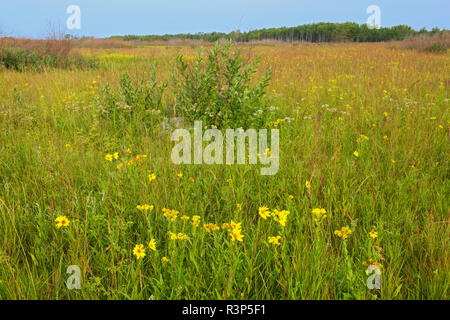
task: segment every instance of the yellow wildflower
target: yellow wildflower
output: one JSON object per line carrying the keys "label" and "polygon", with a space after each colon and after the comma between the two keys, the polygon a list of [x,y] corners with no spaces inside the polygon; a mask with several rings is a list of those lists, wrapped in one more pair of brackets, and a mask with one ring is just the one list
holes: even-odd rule
{"label": "yellow wildflower", "polygon": [[362,134],[360,134],[360,137],[365,140],[369,140],[369,139],[366,135]]}
{"label": "yellow wildflower", "polygon": [[231,229],[231,225],[228,223],[223,223],[221,227],[223,229]]}
{"label": "yellow wildflower", "polygon": [[148,245],[151,250],[156,251],[156,240],[153,238],[152,238],[149,243]]}
{"label": "yellow wildflower", "polygon": [[188,239],[188,236],[186,234],[182,233],[178,233],[177,235],[177,239],[180,240],[184,240]]}
{"label": "yellow wildflower", "polygon": [[311,185],[309,181],[306,181],[305,184],[305,186],[308,190],[311,189]]}
{"label": "yellow wildflower", "polygon": [[198,227],[199,225],[199,220],[202,218],[198,215],[194,215],[192,218],[192,223],[194,227]]}
{"label": "yellow wildflower", "polygon": [[178,239],[177,234],[176,234],[172,232],[167,233],[169,234],[169,239],[172,240],[176,240]]}
{"label": "yellow wildflower", "polygon": [[258,211],[260,216],[264,219],[267,219],[271,214],[269,208],[268,208],[264,206],[263,207],[259,207]]}
{"label": "yellow wildflower", "polygon": [[312,211],[313,218],[316,224],[318,224],[322,222],[327,216],[326,214],[326,210],[322,208],[314,208]]}
{"label": "yellow wildflower", "polygon": [[230,236],[232,241],[236,241],[235,240],[242,242],[243,241],[243,237],[244,237],[241,233],[234,230],[231,233],[230,231]]}
{"label": "yellow wildflower", "polygon": [[171,222],[175,221],[177,218],[179,214],[179,211],[172,209],[163,208],[162,211],[163,211],[163,215]]}
{"label": "yellow wildflower", "polygon": [[287,221],[287,216],[291,213],[287,210],[282,210],[280,211],[276,209],[274,209],[271,215],[275,221],[279,222],[279,224],[283,227],[285,226]]}
{"label": "yellow wildflower", "polygon": [[56,228],[66,227],[70,224],[70,220],[65,216],[58,216],[55,220],[56,224]]}
{"label": "yellow wildflower", "polygon": [[235,232],[241,232],[241,222],[237,223],[232,220],[231,219],[230,226],[234,233]]}
{"label": "yellow wildflower", "polygon": [[219,226],[217,224],[213,223],[207,223],[209,224],[204,224],[203,227],[207,232],[215,231],[220,230]]}
{"label": "yellow wildflower", "polygon": [[138,260],[146,255],[145,253],[145,249],[143,245],[142,244],[138,244],[134,247],[133,252],[134,256],[135,255]]}
{"label": "yellow wildflower", "polygon": [[374,239],[378,237],[378,233],[375,231],[373,230],[369,232],[369,236],[373,239]]}
{"label": "yellow wildflower", "polygon": [[347,227],[343,227],[339,230],[335,230],[334,233],[337,236],[344,240],[348,238],[348,236],[353,232]]}
{"label": "yellow wildflower", "polygon": [[142,205],[137,205],[137,207],[136,208],[141,211],[151,211],[155,208],[154,207],[153,205],[144,204]]}
{"label": "yellow wildflower", "polygon": [[281,237],[282,236],[277,235],[279,236],[271,236],[268,238],[268,242],[274,245],[280,245],[279,239],[280,241]]}

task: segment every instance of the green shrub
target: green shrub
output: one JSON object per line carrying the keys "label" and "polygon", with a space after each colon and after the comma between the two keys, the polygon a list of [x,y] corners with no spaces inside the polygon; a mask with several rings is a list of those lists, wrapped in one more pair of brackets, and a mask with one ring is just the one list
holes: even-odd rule
{"label": "green shrub", "polygon": [[97,64],[95,59],[76,55],[65,56],[49,53],[40,53],[36,51],[27,49],[6,47],[0,50],[0,65],[7,69],[11,69],[19,71],[29,70],[38,71],[48,68],[67,68],[86,69],[95,68]]}
{"label": "green shrub", "polygon": [[4,48],[1,50],[0,59],[1,65],[8,69],[13,69],[18,71],[22,71],[26,66],[41,64],[40,57],[36,53],[29,51],[21,49]]}
{"label": "green shrub", "polygon": [[136,119],[140,121],[147,121],[151,119],[153,114],[161,112],[163,105],[163,95],[168,83],[157,80],[156,73],[156,65],[154,64],[151,69],[149,78],[133,80],[128,73],[122,73],[118,87],[114,89],[107,83],[101,89],[96,102],[102,109],[104,116],[117,119]]}
{"label": "green shrub", "polygon": [[177,62],[173,78],[176,102],[174,107],[187,121],[202,120],[203,124],[209,126],[213,125],[220,128],[227,127],[241,127],[245,128],[262,126],[265,122],[265,108],[264,104],[265,90],[270,80],[270,68],[266,71],[263,79],[258,82],[253,81],[253,77],[257,71],[258,57],[254,63],[244,64],[243,58],[238,50],[233,50],[231,42],[221,45],[217,42],[205,57],[204,50],[200,49],[197,57],[192,61],[188,61],[181,55],[177,55]]}
{"label": "green shrub", "polygon": [[432,53],[445,53],[447,52],[447,48],[444,44],[440,43],[435,43],[431,45],[426,47],[424,50],[424,51]]}

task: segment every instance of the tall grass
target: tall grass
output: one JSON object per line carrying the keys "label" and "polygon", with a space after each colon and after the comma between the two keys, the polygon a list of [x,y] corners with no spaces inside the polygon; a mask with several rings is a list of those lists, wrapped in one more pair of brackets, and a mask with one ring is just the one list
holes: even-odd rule
{"label": "tall grass", "polygon": [[450,33],[447,31],[443,31],[432,36],[424,35],[420,36],[416,36],[412,38],[400,42],[396,42],[393,47],[396,47],[406,49],[417,50],[425,52],[434,53],[446,53],[450,46]]}
{"label": "tall grass", "polygon": [[91,58],[72,53],[73,44],[73,40],[54,39],[40,40],[19,39],[11,38],[0,38],[0,67],[22,71],[28,70],[33,71],[41,71],[47,68],[72,68],[83,69],[96,67],[96,61]]}
{"label": "tall grass", "polygon": [[[161,124],[165,115],[156,111],[168,107],[174,97],[170,78],[175,51],[185,56],[195,56],[198,48],[184,47],[118,48],[113,51],[119,55],[134,55],[137,59],[112,59],[97,69],[79,70],[50,69],[40,73],[4,70],[0,73],[0,297],[4,299],[284,299],[448,299],[449,267],[448,244],[449,233],[448,218],[448,129],[449,124],[448,55],[431,55],[416,51],[390,50],[383,44],[337,44],[333,45],[241,47],[243,57],[261,56],[261,67],[255,75],[262,77],[265,68],[273,67],[272,80],[268,87],[267,127],[280,129],[280,171],[274,176],[261,176],[256,165],[174,165],[169,158],[173,144]],[[105,111],[107,96],[116,99],[110,106],[139,105],[145,100],[126,100],[127,84],[133,84],[133,91],[156,83],[169,83],[161,105],[156,104],[131,116],[116,117]],[[82,272],[81,290],[68,290],[65,284],[68,265],[79,265]],[[381,264],[381,290],[369,290],[366,285],[368,264]],[[259,207],[290,211],[284,227],[272,217],[264,219],[259,215]],[[232,241],[226,224],[232,221],[242,223],[243,241]],[[139,260],[132,253],[137,243],[146,247],[146,256]],[[178,219],[169,222],[162,208],[179,210]],[[55,218],[65,216],[71,221],[67,227],[56,228]],[[353,232],[344,240],[334,233],[344,226]],[[105,49],[78,49],[82,53],[105,55]],[[187,234],[187,240],[171,240],[169,232]],[[137,205],[154,205],[153,211],[140,211]],[[326,217],[313,214],[315,208],[325,209]],[[152,238],[156,239],[156,252],[147,247]],[[269,243],[269,237],[279,236],[280,245]],[[216,223],[221,230],[208,230],[207,223]],[[198,228],[191,222],[194,215],[200,216]],[[112,95],[104,95],[107,83]],[[376,238],[369,237],[372,230],[379,234]]]}

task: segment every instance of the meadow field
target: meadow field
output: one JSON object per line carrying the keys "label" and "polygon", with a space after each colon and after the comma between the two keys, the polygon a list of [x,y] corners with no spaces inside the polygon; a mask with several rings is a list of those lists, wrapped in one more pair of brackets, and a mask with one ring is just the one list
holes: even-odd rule
{"label": "meadow field", "polygon": [[[205,60],[198,60],[199,45],[169,45],[73,48],[75,53],[96,61],[95,66],[28,70],[0,69],[0,299],[407,299],[448,299],[449,281],[449,115],[450,53],[431,53],[394,47],[387,43],[283,44],[232,45],[230,50],[240,49],[242,64],[216,64],[224,76],[234,71],[234,82],[244,97],[250,92],[260,96],[246,102],[261,118],[258,128],[280,129],[279,170],[275,175],[260,175],[260,165],[175,165],[171,160],[170,118],[186,117],[182,125],[190,128],[190,114],[180,109],[180,96],[195,102],[197,92],[202,92],[201,100],[220,105],[220,89],[233,94],[227,83],[207,83],[208,76],[188,77],[181,81],[182,62],[190,73],[197,65],[202,71],[215,44],[204,47]],[[81,288],[70,290],[66,285],[70,265],[80,266]],[[231,118],[226,127],[237,128],[254,114],[241,114]],[[369,277],[379,277],[381,289],[367,287]],[[249,64],[256,66],[247,83],[242,69]]]}

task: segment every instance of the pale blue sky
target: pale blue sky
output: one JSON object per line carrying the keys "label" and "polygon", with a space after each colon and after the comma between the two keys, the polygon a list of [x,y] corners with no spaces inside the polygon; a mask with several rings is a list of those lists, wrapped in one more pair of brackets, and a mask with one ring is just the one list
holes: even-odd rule
{"label": "pale blue sky", "polygon": [[[229,32],[238,28],[243,31],[267,27],[294,26],[317,22],[349,22],[366,23],[368,16],[366,10],[369,5],[378,5],[381,10],[381,26],[389,26],[406,24],[418,29],[425,27],[429,29],[436,27],[450,29],[450,0],[317,0],[313,1],[293,0],[191,0],[47,0],[0,0],[0,30],[9,35],[38,38],[45,37],[53,26],[59,26],[62,31],[73,34],[101,37],[113,35],[138,34],[192,33],[203,32]],[[78,5],[81,10],[81,31],[66,31],[66,21],[69,16],[66,12],[68,5]]]}

